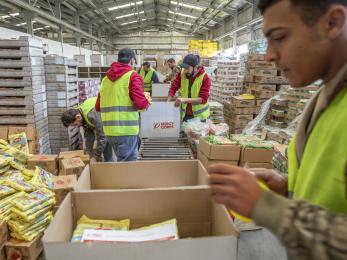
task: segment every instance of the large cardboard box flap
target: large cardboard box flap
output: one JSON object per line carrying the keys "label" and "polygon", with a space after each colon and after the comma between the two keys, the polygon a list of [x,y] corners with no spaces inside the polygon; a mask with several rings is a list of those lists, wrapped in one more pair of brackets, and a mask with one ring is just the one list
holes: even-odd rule
{"label": "large cardboard box flap", "polygon": [[[102,191],[71,192],[66,198],[57,212],[52,222],[46,231],[43,240],[46,258],[50,260],[55,259],[83,259],[155,260],[170,259],[189,260],[193,259],[208,260],[214,259],[227,260],[234,260],[237,256],[237,237],[239,233],[232,222],[226,208],[211,202],[207,187],[187,187],[180,189],[170,188],[166,189],[134,190]],[[158,223],[173,218],[177,219],[180,240],[129,244],[125,243],[116,244],[108,243],[69,243],[77,220],[84,214],[92,218],[103,219],[131,219],[131,229]]]}
{"label": "large cardboard box flap", "polygon": [[209,159],[217,160],[234,161],[238,161],[240,158],[241,148],[239,145],[235,144],[228,144],[218,145],[210,144],[207,139],[208,138],[200,138],[199,146],[199,150]]}
{"label": "large cardboard box flap", "polygon": [[76,190],[105,189],[137,189],[156,188],[175,187],[186,186],[203,185],[207,184],[207,174],[206,170],[198,160],[183,160],[181,161],[145,161],[131,162],[109,163],[98,163],[87,166],[82,173],[76,186]]}

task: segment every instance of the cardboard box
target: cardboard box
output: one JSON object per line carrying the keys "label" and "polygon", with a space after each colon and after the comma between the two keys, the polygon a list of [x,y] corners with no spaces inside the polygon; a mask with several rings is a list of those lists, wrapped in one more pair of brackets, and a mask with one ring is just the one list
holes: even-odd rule
{"label": "cardboard box", "polygon": [[167,98],[168,97],[168,93],[170,88],[170,84],[160,83],[154,83],[152,86],[152,97],[163,97]]}
{"label": "cardboard box", "polygon": [[11,239],[5,244],[6,256],[7,254],[7,259],[11,259],[32,260],[36,260],[43,250],[43,246],[41,240],[42,235],[40,235],[30,242],[20,241],[15,239]]}
{"label": "cardboard box", "polygon": [[80,158],[85,164],[85,165],[89,164],[90,159],[89,155],[84,154],[84,151],[82,150],[73,150],[75,151],[70,151],[60,152],[58,159],[59,159],[59,169],[61,172],[62,168],[62,163],[61,163],[63,159]]}
{"label": "cardboard box", "polygon": [[31,127],[9,127],[8,130],[8,136],[21,133],[25,133],[28,140],[29,141],[38,141],[38,138],[36,133],[35,128]]}
{"label": "cardboard box", "polygon": [[74,59],[77,60],[78,64],[78,66],[87,66],[91,64],[88,64],[86,57],[86,55],[74,55]]}
{"label": "cardboard box", "polygon": [[255,100],[250,100],[242,98],[242,96],[232,96],[231,99],[231,103],[233,107],[240,107],[238,108],[247,107],[254,107],[255,105]]}
{"label": "cardboard box", "polygon": [[83,170],[85,166],[85,165],[81,159],[79,158],[73,158],[69,159],[63,159],[62,162],[62,170],[60,171],[60,175],[77,175],[77,179],[79,177]]}
{"label": "cardboard box", "polygon": [[75,175],[67,175],[63,176],[56,176],[54,180],[54,190],[56,197],[56,206],[59,206],[64,199],[68,193],[74,190],[76,185],[77,185],[77,176]]}
{"label": "cardboard box", "polygon": [[[232,118],[231,119],[233,122],[246,121],[248,122],[253,120],[253,113],[250,115],[235,115],[237,114],[232,115]],[[254,112],[254,109],[253,110]]]}
{"label": "cardboard box", "polygon": [[248,162],[249,163],[272,163],[273,153],[274,155],[274,150],[265,149],[261,148],[243,148],[241,154],[241,162],[244,163]]}
{"label": "cardboard box", "polygon": [[53,174],[57,175],[58,169],[58,156],[56,155],[34,155],[28,160],[27,165],[29,169],[35,169],[35,166],[38,166],[47,171]]}
{"label": "cardboard box", "polygon": [[[196,259],[203,260],[217,259],[222,260],[237,260],[237,238],[239,232],[232,222],[227,211],[223,206],[215,204],[211,201],[208,189],[204,187],[187,187],[176,189],[128,190],[71,192],[65,199],[58,210],[53,220],[44,235],[43,240],[46,258],[50,260],[60,259],[69,260],[82,259],[149,260],[173,259],[188,260]],[[131,229],[137,228],[176,218],[181,240],[140,243],[69,243],[71,238],[76,222],[83,214],[92,218],[105,219],[131,219]]]}
{"label": "cardboard box", "polygon": [[141,125],[140,129],[142,138],[147,138],[170,137],[179,137],[180,131],[180,109],[174,106],[174,102],[153,102],[147,111],[141,113]]}
{"label": "cardboard box", "polygon": [[215,160],[230,161],[238,161],[240,158],[241,147],[238,145],[234,144],[216,145],[210,144],[207,140],[207,138],[201,137],[199,143],[199,148],[198,146],[199,151],[203,153],[209,159]]}
{"label": "cardboard box", "polygon": [[241,166],[243,166],[241,167],[247,166],[247,168],[258,168],[273,169],[272,163],[248,163],[242,162]]}
{"label": "cardboard box", "polygon": [[9,235],[7,223],[4,221],[0,221],[0,248],[3,247],[3,246],[7,241],[9,239]]}
{"label": "cardboard box", "polygon": [[8,128],[4,127],[0,127],[0,139],[1,139],[6,141],[8,137]]}
{"label": "cardboard box", "polygon": [[212,160],[207,158],[205,154],[204,154],[200,151],[198,151],[197,157],[201,162],[206,169],[210,166],[214,164],[218,164],[219,163],[231,165],[237,166],[239,162],[240,161],[236,161],[220,160]]}
{"label": "cardboard box", "polygon": [[109,163],[98,163],[86,166],[79,179],[74,190],[107,189],[135,189],[158,188],[173,187],[188,186],[203,185],[207,184],[207,174],[206,170],[198,160],[186,160],[182,161],[145,161],[131,162]]}
{"label": "cardboard box", "polygon": [[90,56],[91,62],[91,66],[104,66],[104,59],[103,55],[99,54],[93,54]]}

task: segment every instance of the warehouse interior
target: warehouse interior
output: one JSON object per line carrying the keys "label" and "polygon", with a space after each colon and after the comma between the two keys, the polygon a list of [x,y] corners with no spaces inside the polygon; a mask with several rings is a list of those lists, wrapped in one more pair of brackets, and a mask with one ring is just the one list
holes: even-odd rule
{"label": "warehouse interior", "polygon": [[347,202],[345,197],[347,152],[346,122],[347,38],[347,3],[343,0],[133,0],[0,0],[0,259],[86,259],[149,260],[172,259],[230,260],[345,259],[347,242],[342,234],[346,227]]}

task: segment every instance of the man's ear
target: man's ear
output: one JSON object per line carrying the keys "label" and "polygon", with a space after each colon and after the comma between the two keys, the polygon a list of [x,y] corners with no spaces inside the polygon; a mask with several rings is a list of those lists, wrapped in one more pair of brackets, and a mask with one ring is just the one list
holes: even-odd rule
{"label": "man's ear", "polygon": [[346,29],[347,23],[346,25],[347,12],[346,8],[340,5],[332,5],[330,8],[323,17],[324,29],[324,33],[327,38],[331,40],[333,40],[339,37],[343,34]]}
{"label": "man's ear", "polygon": [[77,114],[75,117],[75,119],[80,121],[81,119],[82,121],[82,118],[81,114]]}

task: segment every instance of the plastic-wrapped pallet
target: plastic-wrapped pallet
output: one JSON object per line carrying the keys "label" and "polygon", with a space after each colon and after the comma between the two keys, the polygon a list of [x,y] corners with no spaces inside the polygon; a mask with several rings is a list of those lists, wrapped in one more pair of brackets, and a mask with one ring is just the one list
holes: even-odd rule
{"label": "plastic-wrapped pallet", "polygon": [[69,108],[79,104],[78,95],[79,95],[77,81],[77,61],[61,56],[50,55],[45,57],[44,62],[45,62],[46,80],[48,107],[48,122],[51,144],[52,152],[55,153],[71,148],[78,148],[78,146],[72,147],[76,141],[72,140],[79,136],[79,129],[66,129],[61,122],[61,114]]}
{"label": "plastic-wrapped pallet", "polygon": [[35,127],[39,133],[39,149],[35,152],[42,153],[50,153],[50,141],[48,129],[46,92],[45,83],[45,78],[43,45],[40,40],[25,36],[21,36],[18,40],[0,40],[0,126]]}
{"label": "plastic-wrapped pallet", "polygon": [[86,99],[97,96],[98,94],[99,87],[100,83],[100,78],[80,78],[78,79],[79,95],[79,103],[81,103],[85,101]]}

